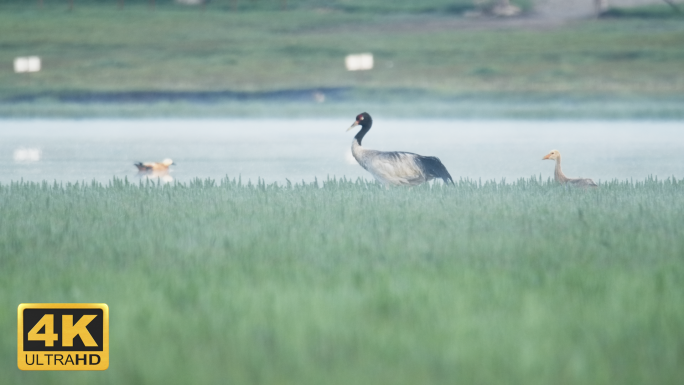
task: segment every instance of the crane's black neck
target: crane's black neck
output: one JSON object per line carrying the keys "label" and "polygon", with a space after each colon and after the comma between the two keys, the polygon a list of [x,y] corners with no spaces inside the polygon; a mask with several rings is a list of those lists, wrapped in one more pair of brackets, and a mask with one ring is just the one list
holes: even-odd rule
{"label": "crane's black neck", "polygon": [[361,129],[356,135],[354,138],[356,139],[360,146],[363,138],[370,129],[372,125],[372,120],[368,119],[366,121],[366,119],[360,123],[361,127]]}

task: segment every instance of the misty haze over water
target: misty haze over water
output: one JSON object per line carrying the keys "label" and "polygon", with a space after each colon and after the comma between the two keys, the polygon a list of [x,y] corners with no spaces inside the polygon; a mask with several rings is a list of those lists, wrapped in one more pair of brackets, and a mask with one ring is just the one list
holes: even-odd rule
{"label": "misty haze over water", "polygon": [[[351,158],[350,147],[355,132],[344,132],[354,120],[352,113],[350,119],[307,120],[282,120],[32,120],[3,121],[0,131],[0,183],[23,180],[28,181],[70,182],[95,180],[106,183],[114,176],[136,182],[139,177],[134,163],[172,158],[177,165],[171,167],[170,176],[177,181],[186,182],[196,177],[218,179],[227,176],[255,182],[259,177],[271,182],[324,180],[328,176],[373,179]],[[679,156],[684,152],[684,124],[680,122],[640,121],[479,121],[387,119],[377,115],[372,129],[363,141],[364,147],[388,151],[400,150],[439,157],[456,180],[463,178],[513,181],[518,178],[542,175],[544,179],[553,176],[554,162],[540,159],[552,149],[558,149],[563,155],[563,170],[568,177],[587,177],[599,181],[632,179],[641,180],[648,176],[684,178],[684,164]]]}

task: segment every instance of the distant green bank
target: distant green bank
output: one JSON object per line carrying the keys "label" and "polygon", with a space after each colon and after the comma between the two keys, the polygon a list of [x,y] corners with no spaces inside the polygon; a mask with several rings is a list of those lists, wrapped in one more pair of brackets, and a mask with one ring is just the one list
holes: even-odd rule
{"label": "distant green bank", "polygon": [[[391,1],[379,0],[84,0],[70,1],[66,0],[58,2],[51,1],[3,0],[4,5],[17,5],[25,8],[32,7],[43,9],[49,8],[74,11],[86,7],[96,6],[105,9],[114,9],[122,11],[128,8],[142,8],[150,11],[167,10],[187,11],[188,10],[233,12],[246,13],[263,12],[312,11],[320,13],[339,13],[380,15],[387,14],[444,14],[459,15],[464,12],[477,10],[485,11],[497,4],[498,0],[425,0],[421,1],[407,0],[395,0]],[[533,0],[511,0],[510,3],[519,7],[523,10],[530,10]]]}
{"label": "distant green bank", "polygon": [[[463,17],[463,12],[448,11],[449,4],[474,4],[470,1],[385,2],[325,1],[280,2],[263,0],[208,3],[204,9],[163,2],[126,2],[120,10],[115,2],[75,2],[73,10],[68,9],[69,2],[0,2],[0,96],[0,117],[161,116],[205,116],[281,116],[331,114],[350,105],[370,105],[406,113],[462,117],[517,116],[525,109],[525,117],[572,116],[607,117],[682,118],[684,42],[684,25],[678,17],[636,17],[630,12],[595,20],[568,22],[538,19],[530,16],[508,19]],[[371,71],[346,71],[344,64],[346,54],[372,52],[375,66]],[[15,74],[11,64],[16,57],[41,56],[41,72]]]}
{"label": "distant green bank", "polygon": [[[108,184],[13,183],[0,185],[0,305],[8,316],[0,318],[0,355],[0,369],[7,383],[36,384],[138,384],[343,384],[358,383],[427,384],[461,383],[476,384],[681,384],[684,379],[684,180],[653,180],[637,183],[612,181],[590,191],[568,189],[532,178],[509,183],[458,181],[455,186],[436,185],[388,189],[364,181],[329,180],[303,185],[244,184],[238,180],[199,180],[185,184],[138,184],[114,179]],[[16,367],[15,309],[20,302],[105,302],[110,308],[110,368],[103,373],[20,372]]]}

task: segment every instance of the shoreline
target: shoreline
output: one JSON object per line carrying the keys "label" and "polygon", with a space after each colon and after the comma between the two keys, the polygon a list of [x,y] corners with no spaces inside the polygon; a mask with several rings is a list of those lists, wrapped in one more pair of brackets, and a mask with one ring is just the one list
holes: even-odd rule
{"label": "shoreline", "polygon": [[675,121],[684,120],[684,97],[658,98],[635,97],[631,98],[549,98],[545,100],[535,100],[491,98],[433,99],[382,101],[372,100],[312,101],[244,100],[235,100],[208,102],[195,102],[183,100],[148,102],[107,103],[101,102],[63,102],[47,99],[30,102],[0,103],[0,119],[81,119],[122,118],[126,119],[151,118],[173,119],[200,118],[222,119],[229,118],[324,118],[347,117],[364,109],[386,117],[479,120],[642,120]]}

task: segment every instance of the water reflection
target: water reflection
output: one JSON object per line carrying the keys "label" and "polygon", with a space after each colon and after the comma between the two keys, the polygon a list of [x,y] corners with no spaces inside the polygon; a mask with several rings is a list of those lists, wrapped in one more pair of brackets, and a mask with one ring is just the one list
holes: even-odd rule
{"label": "water reflection", "polygon": [[175,179],[170,175],[168,170],[161,170],[159,171],[139,171],[137,176],[143,180],[150,180],[154,182],[159,181],[163,183],[170,183]]}

